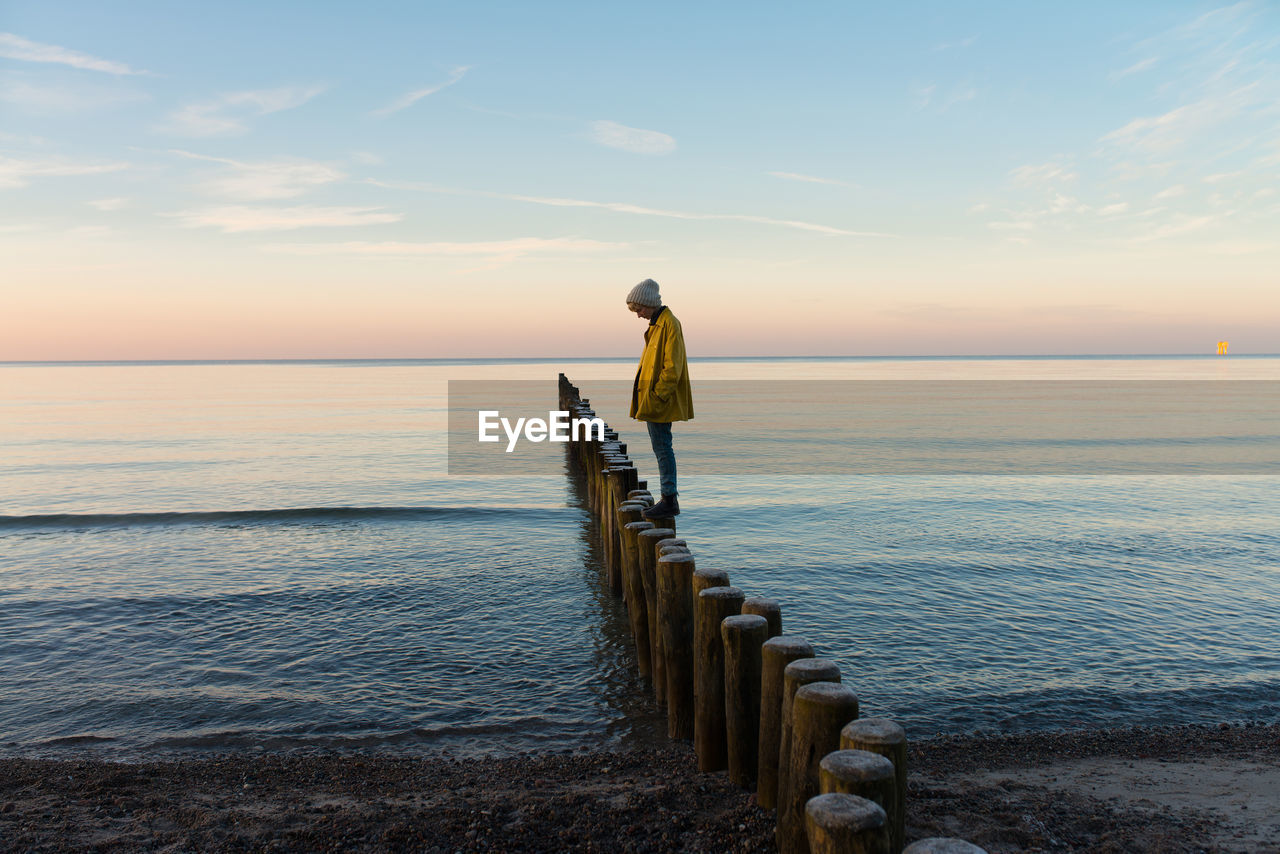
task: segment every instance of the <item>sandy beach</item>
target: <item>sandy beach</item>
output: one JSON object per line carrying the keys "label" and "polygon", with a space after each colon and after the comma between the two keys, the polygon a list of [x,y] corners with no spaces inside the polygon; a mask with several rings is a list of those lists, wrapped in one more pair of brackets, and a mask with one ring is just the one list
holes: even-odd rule
{"label": "sandy beach", "polygon": [[[720,774],[698,774],[692,751],[681,743],[651,749],[488,758],[249,754],[124,764],[99,761],[0,759],[0,851],[134,850],[139,851],[240,850],[289,851],[661,851],[760,852],[773,850],[773,817]],[[994,852],[1037,851],[1159,852],[1280,851],[1280,724],[1124,729],[982,737],[935,737],[912,745],[908,839],[942,834],[964,837]]]}

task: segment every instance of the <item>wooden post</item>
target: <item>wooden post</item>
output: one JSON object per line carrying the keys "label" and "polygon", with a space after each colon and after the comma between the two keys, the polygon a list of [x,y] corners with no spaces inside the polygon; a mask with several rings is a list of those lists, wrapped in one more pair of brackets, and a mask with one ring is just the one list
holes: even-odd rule
{"label": "wooden post", "polygon": [[894,783],[891,789],[889,802],[884,805],[889,818],[890,843],[893,851],[900,851],[905,843],[905,818],[907,787],[907,741],[905,732],[901,726],[885,718],[874,717],[854,721],[845,726],[841,733],[840,745],[842,749],[864,750],[886,757],[894,765]]}
{"label": "wooden post", "polygon": [[814,651],[808,642],[798,637],[781,636],[769,639],[762,645],[760,736],[758,749],[757,802],[763,809],[775,809],[777,801],[779,744],[782,726],[782,708],[784,669],[793,661],[813,658]]}
{"label": "wooden post", "polygon": [[688,547],[685,539],[673,537],[660,541],[657,545],[660,551],[672,546]]}
{"label": "wooden post", "polygon": [[[838,749],[842,727],[858,717],[858,699],[850,688],[834,682],[814,682],[799,687],[795,693],[791,710],[792,734],[788,764],[779,768],[780,779],[776,838],[780,854],[804,854],[809,851],[805,822],[805,805],[818,791],[820,760],[828,753]],[[793,663],[789,668],[815,661],[810,659]]]}
{"label": "wooden post", "polygon": [[652,678],[651,645],[649,637],[648,622],[647,598],[643,584],[643,576],[640,562],[638,537],[639,533],[653,528],[653,523],[645,520],[628,523],[624,529],[624,545],[630,551],[629,560],[631,571],[623,577],[627,604],[628,617],[636,650],[638,673],[644,678]]}
{"label": "wooden post", "polygon": [[987,854],[986,850],[968,842],[957,838],[944,838],[934,837],[916,841],[902,850],[902,854]]}
{"label": "wooden post", "polygon": [[792,709],[796,692],[804,685],[819,682],[840,682],[839,666],[830,660],[806,657],[787,664],[783,671],[783,687],[780,711],[780,731],[778,745],[776,808],[780,809],[788,790],[787,769],[789,765],[793,731],[793,718]]}
{"label": "wooden post", "polygon": [[669,530],[668,537],[675,536],[676,526],[676,522],[675,517],[650,517],[650,521],[652,521],[661,528]]}
{"label": "wooden post", "polygon": [[819,764],[819,792],[824,793],[841,793],[859,796],[875,802],[887,811],[890,809],[894,783],[894,763],[884,756],[864,750],[846,749],[831,752],[822,758]]}
{"label": "wooden post", "polygon": [[728,572],[720,569],[699,568],[695,571],[692,581],[695,609],[697,598],[702,590],[717,587],[730,587]]}
{"label": "wooden post", "polygon": [[666,671],[661,632],[658,623],[658,599],[655,544],[660,540],[675,535],[671,529],[654,527],[640,532],[637,537],[637,555],[641,573],[646,603],[651,669],[651,680],[655,699],[660,705],[666,702]]}
{"label": "wooden post", "polygon": [[610,586],[613,592],[622,593],[621,569],[622,547],[617,509],[626,502],[628,478],[634,476],[635,468],[629,461],[611,467],[609,471],[609,484],[611,493],[608,508],[607,528],[609,535],[608,565]]}
{"label": "wooden post", "polygon": [[610,575],[610,585],[613,593],[622,594],[626,599],[626,576],[633,571],[632,565],[635,559],[634,542],[628,534],[626,526],[632,522],[644,521],[642,515],[643,505],[638,502],[624,502],[617,508],[618,559]]}
{"label": "wooden post", "polygon": [[782,635],[781,609],[779,603],[775,600],[762,597],[752,597],[744,600],[742,613],[759,615],[765,617],[768,623],[768,638],[773,638]]}
{"label": "wooden post", "polygon": [[691,592],[694,609],[694,630],[693,647],[694,651],[693,666],[693,677],[695,689],[695,736],[696,732],[697,686],[701,681],[702,658],[697,651],[705,645],[698,634],[697,621],[697,614],[700,594],[703,590],[715,587],[730,587],[728,572],[720,569],[699,568],[694,571],[691,581],[693,586]]}
{"label": "wooden post", "polygon": [[803,850],[812,854],[889,854],[890,850],[886,827],[886,814],[880,806],[864,798],[843,793],[819,794],[805,804],[805,820],[809,846]]}
{"label": "wooden post", "polygon": [[694,732],[693,633],[694,611],[692,588],[692,577],[696,568],[694,558],[687,554],[667,554],[658,559],[656,569],[658,592],[658,619],[663,640],[663,650],[665,658],[666,692],[669,737],[675,739],[692,739]]}
{"label": "wooden post", "polygon": [[717,771],[727,768],[727,747],[725,725],[724,680],[724,654],[720,626],[725,618],[739,613],[745,595],[735,587],[711,587],[701,591],[695,602],[695,619],[694,654],[696,658],[695,711],[694,743],[701,771]]}
{"label": "wooden post", "polygon": [[764,617],[752,613],[726,617],[721,623],[725,676],[724,693],[728,775],[731,782],[747,790],[754,788],[758,766],[759,725],[761,701],[761,647],[767,638],[768,622]]}

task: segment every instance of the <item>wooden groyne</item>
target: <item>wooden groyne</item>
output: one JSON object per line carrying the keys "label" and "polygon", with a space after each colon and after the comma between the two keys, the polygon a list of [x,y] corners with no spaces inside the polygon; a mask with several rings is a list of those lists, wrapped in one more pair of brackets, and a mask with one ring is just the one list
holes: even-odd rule
{"label": "wooden groyne", "polygon": [[[655,501],[616,431],[606,425],[602,435],[585,435],[568,444],[572,475],[584,478],[588,506],[603,547],[603,573],[611,590],[625,601],[639,675],[650,683],[655,703],[667,712],[669,737],[693,742],[700,771],[726,771],[735,784],[755,793],[761,807],[778,810],[776,841],[782,854],[898,854],[902,852],[983,852],[962,840],[929,839],[906,846],[904,831],[907,802],[907,738],[901,726],[885,718],[860,718],[856,692],[842,681],[837,663],[817,657],[808,640],[783,634],[781,605],[773,598],[750,596],[732,585],[725,570],[698,566],[689,538],[678,536],[675,518],[644,519],[641,513]],[[563,373],[559,375],[559,407],[576,420],[600,417]]]}

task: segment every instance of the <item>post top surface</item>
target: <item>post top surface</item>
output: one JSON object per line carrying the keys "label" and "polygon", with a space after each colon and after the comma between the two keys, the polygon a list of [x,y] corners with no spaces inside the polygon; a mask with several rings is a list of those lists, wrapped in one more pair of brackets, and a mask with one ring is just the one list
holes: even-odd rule
{"label": "post top surface", "polygon": [[853,721],[846,725],[842,732],[842,736],[866,743],[887,745],[902,743],[906,741],[905,731],[900,725],[888,719],[880,717],[872,717]]}
{"label": "post top surface", "polygon": [[815,658],[802,658],[787,665],[784,673],[786,677],[804,682],[825,681],[838,682],[840,678],[838,665],[834,662],[827,659]]}
{"label": "post top surface", "polygon": [[807,703],[813,703],[826,706],[837,706],[857,703],[857,697],[851,688],[837,682],[825,681],[817,681],[800,686],[795,695],[796,704]]}
{"label": "post top surface", "polygon": [[744,599],[744,594],[740,589],[730,586],[723,586],[704,589],[699,592],[699,597],[710,599]]}
{"label": "post top surface", "polygon": [[806,640],[797,636],[782,635],[767,640],[763,646],[765,650],[782,655],[813,657],[814,653],[812,645]]}
{"label": "post top surface", "polygon": [[861,782],[872,782],[882,780],[890,780],[894,778],[894,763],[889,759],[879,754],[864,750],[854,749],[845,749],[828,753],[820,762],[820,768],[843,780]]}
{"label": "post top surface", "polygon": [[902,854],[988,854],[985,849],[961,839],[933,837],[916,841],[902,850]]}
{"label": "post top surface", "polygon": [[767,630],[768,626],[767,620],[763,617],[758,615],[742,614],[726,617],[722,622],[722,627],[726,629],[737,631],[749,631],[759,629]]}
{"label": "post top surface", "polygon": [[880,806],[869,800],[857,796],[839,793],[828,793],[811,798],[806,804],[805,811],[808,818],[826,829],[862,830],[873,829],[885,826],[887,822],[887,815]]}

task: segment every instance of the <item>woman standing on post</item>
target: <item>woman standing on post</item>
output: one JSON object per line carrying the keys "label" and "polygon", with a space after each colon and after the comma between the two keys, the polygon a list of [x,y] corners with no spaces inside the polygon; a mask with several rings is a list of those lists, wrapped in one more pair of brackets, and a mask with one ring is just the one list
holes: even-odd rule
{"label": "woman standing on post", "polygon": [[647,278],[631,289],[626,298],[628,309],[650,323],[645,332],[645,347],[640,359],[632,394],[630,417],[646,422],[658,466],[662,498],[642,515],[651,518],[663,518],[678,515],[676,463],[672,443],[672,423],[694,418],[684,339],[680,322],[661,301],[658,283]]}

